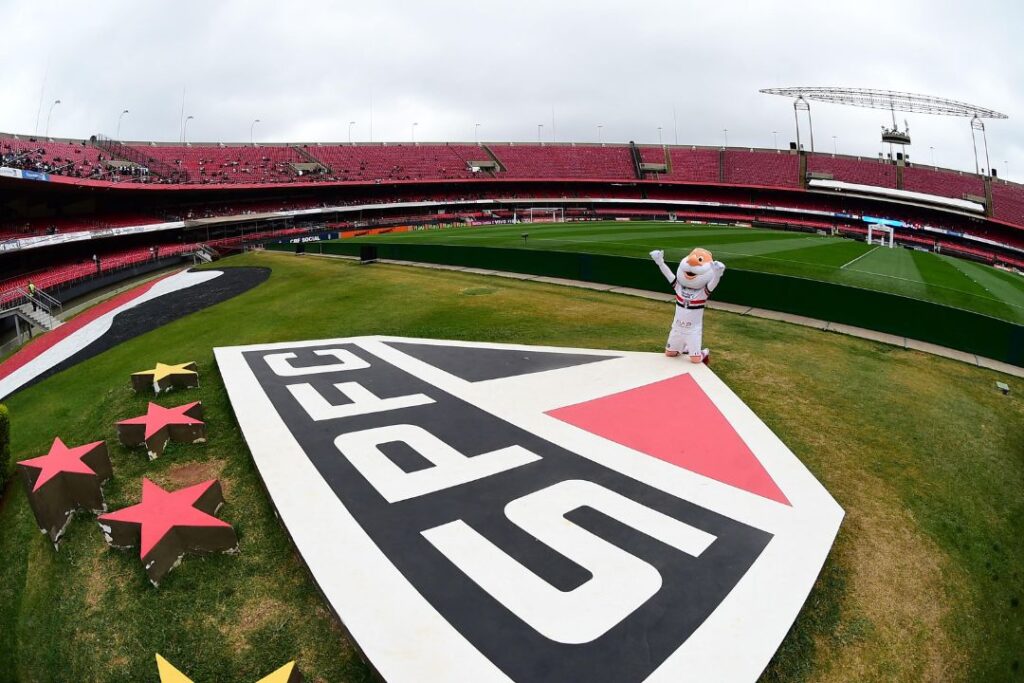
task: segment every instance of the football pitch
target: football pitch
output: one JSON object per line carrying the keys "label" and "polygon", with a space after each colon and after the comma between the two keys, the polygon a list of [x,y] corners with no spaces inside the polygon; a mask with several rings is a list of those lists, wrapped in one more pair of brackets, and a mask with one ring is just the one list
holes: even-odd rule
{"label": "football pitch", "polygon": [[[13,395],[6,402],[13,418],[11,461],[45,453],[56,434],[72,444],[107,438],[116,475],[104,489],[109,510],[137,502],[143,477],[175,490],[213,477],[221,481],[227,503],[221,514],[239,533],[239,555],[189,556],[155,588],[148,582],[137,553],[109,548],[91,514],[74,516],[58,553],[41,537],[20,482],[12,480],[0,503],[0,681],[99,681],[116,683],[154,680],[156,651],[196,681],[255,681],[294,656],[309,680],[354,683],[376,680],[321,599],[267,498],[232,410],[212,351],[213,347],[373,334],[659,352],[672,314],[664,302],[536,282],[389,265],[363,267],[345,260],[253,251],[206,267],[256,266],[272,269],[270,279],[243,294],[136,337]],[[799,617],[760,680],[765,683],[811,681],[999,681],[1019,679],[1024,638],[1020,616],[1024,584],[1021,430],[1024,400],[1016,389],[1006,397],[993,389],[994,371],[876,342],[714,310],[706,322],[706,335],[717,354],[713,370],[771,427],[847,511],[836,543]],[[196,361],[203,381],[190,396],[202,401],[210,431],[205,446],[174,444],[154,462],[116,441],[115,421],[145,411],[149,397],[133,393],[126,374],[160,361]]]}
{"label": "football pitch", "polygon": [[1017,323],[1024,323],[1024,277],[960,258],[896,247],[891,249],[849,239],[764,229],[663,222],[626,222],[606,221],[579,223],[540,223],[477,227],[434,228],[356,238],[370,242],[432,243],[470,246],[526,248],[645,257],[652,248],[664,249],[669,262],[677,261],[697,245],[710,250],[717,259],[734,268],[796,276],[896,294],[968,310]]}

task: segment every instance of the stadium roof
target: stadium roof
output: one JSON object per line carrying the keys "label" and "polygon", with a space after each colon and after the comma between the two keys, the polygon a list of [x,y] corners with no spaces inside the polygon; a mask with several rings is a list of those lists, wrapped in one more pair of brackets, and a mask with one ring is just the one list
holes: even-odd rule
{"label": "stadium roof", "polygon": [[951,99],[919,94],[877,89],[863,88],[828,87],[788,87],[760,89],[761,93],[785,96],[807,100],[817,101],[884,110],[953,116],[998,119],[1008,119],[1007,115],[987,108]]}

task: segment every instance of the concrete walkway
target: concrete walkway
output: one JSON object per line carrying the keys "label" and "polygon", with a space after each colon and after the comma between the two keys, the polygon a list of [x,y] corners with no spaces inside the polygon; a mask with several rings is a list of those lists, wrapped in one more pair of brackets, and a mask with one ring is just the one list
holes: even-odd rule
{"label": "concrete walkway", "polygon": [[[973,354],[909,338],[842,324],[786,313],[720,302],[712,300],[708,304],[709,308],[745,315],[790,323],[851,336],[919,351],[989,369],[1020,378],[1024,378],[1024,368]],[[667,302],[675,301],[673,294],[560,278],[467,267],[381,259],[379,263],[454,271],[575,287],[620,294]],[[358,261],[357,257],[308,253],[307,256],[353,260]]]}

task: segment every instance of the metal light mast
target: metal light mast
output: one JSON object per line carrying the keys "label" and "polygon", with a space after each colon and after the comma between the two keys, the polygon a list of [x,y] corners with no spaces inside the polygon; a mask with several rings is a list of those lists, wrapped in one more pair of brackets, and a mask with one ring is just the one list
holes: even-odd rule
{"label": "metal light mast", "polygon": [[890,111],[893,125],[891,129],[883,126],[882,141],[891,145],[896,144],[903,146],[910,144],[909,128],[905,121],[905,130],[899,130],[895,112],[921,113],[969,118],[975,154],[976,169],[980,174],[975,137],[977,132],[981,132],[985,154],[986,166],[991,176],[986,134],[983,119],[1007,119],[1006,115],[991,109],[952,99],[897,91],[865,88],[825,87],[787,87],[761,89],[761,93],[792,97],[793,101],[798,150],[800,146],[799,111],[806,111],[811,135],[811,151],[814,152],[813,135],[810,113],[810,101],[824,102]]}

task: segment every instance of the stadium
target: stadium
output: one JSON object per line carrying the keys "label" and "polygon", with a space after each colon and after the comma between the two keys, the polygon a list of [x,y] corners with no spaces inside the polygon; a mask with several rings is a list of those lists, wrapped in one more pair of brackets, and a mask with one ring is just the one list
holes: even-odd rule
{"label": "stadium", "polygon": [[[193,140],[183,93],[176,141],[120,135],[127,107],[108,130],[49,135],[61,98],[40,95],[34,133],[0,131],[0,681],[297,681],[1016,680],[1024,677],[1024,460],[1024,186],[999,173],[987,139],[1008,115],[964,101],[892,90],[818,86],[762,89],[776,132],[774,145],[716,144],[703,134],[649,142],[641,130],[617,140],[556,140],[554,117],[527,142],[515,137],[430,140],[369,140],[346,141],[257,139],[254,116],[246,140]],[[870,154],[815,148],[811,108],[818,126],[842,105],[875,109],[884,123]],[[896,116],[940,117],[972,152],[974,169],[928,163]],[[697,324],[697,347],[665,343],[671,312]],[[684,291],[705,252],[723,269],[698,295]]]}

